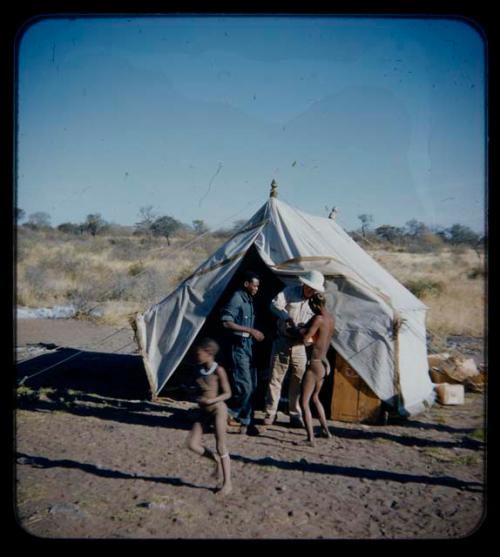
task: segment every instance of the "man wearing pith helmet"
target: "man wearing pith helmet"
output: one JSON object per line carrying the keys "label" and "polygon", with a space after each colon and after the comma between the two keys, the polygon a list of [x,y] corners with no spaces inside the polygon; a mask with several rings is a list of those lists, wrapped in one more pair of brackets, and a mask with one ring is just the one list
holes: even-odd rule
{"label": "man wearing pith helmet", "polygon": [[309,299],[317,292],[324,292],[324,277],[321,272],[314,270],[305,273],[299,277],[301,284],[287,287],[283,290],[272,300],[270,309],[278,318],[277,335],[273,343],[271,362],[271,375],[266,396],[264,425],[271,425],[275,420],[281,393],[281,388],[287,372],[290,368],[288,400],[290,423],[291,427],[303,427],[302,413],[300,405],[300,397],[301,381],[306,369],[307,359],[305,347],[302,339],[292,333],[299,324],[304,324],[314,315],[309,305]]}

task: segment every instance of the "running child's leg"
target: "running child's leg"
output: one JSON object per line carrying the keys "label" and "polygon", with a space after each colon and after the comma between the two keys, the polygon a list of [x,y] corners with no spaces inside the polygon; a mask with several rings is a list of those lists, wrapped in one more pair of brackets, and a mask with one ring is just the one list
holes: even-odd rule
{"label": "running child's leg", "polygon": [[191,430],[187,440],[187,444],[188,448],[198,454],[198,455],[206,457],[216,462],[217,464],[217,459],[215,455],[211,450],[204,447],[202,443],[203,429],[201,422],[195,422]]}
{"label": "running child's leg", "polygon": [[223,482],[222,486],[218,491],[221,495],[225,495],[231,492],[232,488],[230,459],[226,443],[227,413],[227,409],[225,404],[219,404],[216,411],[215,420],[215,427],[216,445],[219,470],[219,477],[222,476]]}
{"label": "running child's leg", "polygon": [[192,427],[187,439],[187,445],[189,449],[197,453],[198,455],[203,456],[205,451],[205,448],[202,443],[203,427],[200,422],[195,422]]}

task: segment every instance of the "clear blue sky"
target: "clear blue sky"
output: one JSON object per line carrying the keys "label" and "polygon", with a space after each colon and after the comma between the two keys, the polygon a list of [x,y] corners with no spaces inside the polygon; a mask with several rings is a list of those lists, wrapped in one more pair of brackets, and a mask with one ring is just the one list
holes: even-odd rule
{"label": "clear blue sky", "polygon": [[464,21],[449,19],[286,17],[201,17],[49,18],[27,27],[19,43],[17,205],[29,215],[40,210],[50,214],[52,224],[83,221],[89,213],[99,212],[108,222],[135,224],[141,207],[151,205],[159,215],[169,214],[187,223],[201,218],[212,228],[248,217],[267,200],[271,179],[278,181],[280,198],[310,213],[327,216],[326,207],[338,206],[340,224],[349,230],[360,227],[359,214],[372,214],[374,227],[383,224],[402,226],[413,217],[427,224],[449,226],[457,221],[482,233],[485,219],[485,46],[481,35]]}

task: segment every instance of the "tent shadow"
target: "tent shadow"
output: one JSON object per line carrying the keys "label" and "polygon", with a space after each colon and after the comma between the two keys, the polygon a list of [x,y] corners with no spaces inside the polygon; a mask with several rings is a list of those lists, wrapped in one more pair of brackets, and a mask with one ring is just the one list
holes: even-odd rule
{"label": "tent shadow", "polygon": [[80,351],[76,349],[45,344],[40,346],[53,350],[50,352],[16,364],[18,380],[25,378],[25,385],[34,389],[44,388],[63,389],[69,389],[124,399],[148,399],[150,391],[145,372],[142,357],[138,355]]}
{"label": "tent shadow", "polygon": [[282,470],[291,470],[314,473],[342,476],[377,481],[375,480],[389,481],[403,483],[415,483],[429,485],[436,485],[464,490],[481,492],[484,486],[479,482],[461,480],[457,478],[449,476],[430,476],[360,468],[309,462],[305,459],[298,461],[288,461],[276,459],[272,457],[255,458],[251,458],[235,454],[231,454],[231,459],[239,462],[264,466],[273,466]]}
{"label": "tent shadow", "polygon": [[[164,402],[158,403],[150,401],[150,393],[141,357],[135,355],[92,352],[80,352],[75,349],[44,345],[54,351],[17,364],[17,373],[19,381],[26,377],[24,385],[30,389],[27,394],[17,397],[16,408],[34,411],[60,411],[84,417],[90,416],[109,421],[151,427],[162,427],[186,430],[191,429],[190,410],[172,406]],[[60,362],[60,365],[36,375],[38,372]],[[37,390],[46,389],[41,397]]]}
{"label": "tent shadow", "polygon": [[17,408],[33,411],[47,412],[58,411],[84,417],[92,417],[108,421],[112,421],[124,424],[137,425],[156,428],[160,427],[169,429],[188,430],[192,427],[192,418],[193,410],[174,407],[164,403],[158,404],[146,401],[133,401],[113,398],[113,399],[91,394],[79,393],[70,394],[66,391],[60,390],[55,390],[44,395],[43,399],[36,397],[17,397]]}

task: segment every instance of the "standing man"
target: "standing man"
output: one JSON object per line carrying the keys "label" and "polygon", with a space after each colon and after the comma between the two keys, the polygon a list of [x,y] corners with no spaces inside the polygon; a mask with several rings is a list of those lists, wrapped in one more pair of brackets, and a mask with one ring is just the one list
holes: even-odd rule
{"label": "standing man", "polygon": [[242,288],[234,293],[230,300],[221,310],[221,316],[222,324],[229,334],[229,359],[231,363],[231,371],[233,387],[233,397],[229,402],[228,414],[240,424],[240,434],[259,434],[254,422],[254,396],[257,386],[257,372],[253,362],[253,340],[261,342],[264,338],[263,333],[254,328],[255,316],[253,298],[258,292],[260,281],[258,274],[248,271],[244,274]]}
{"label": "standing man", "polygon": [[314,314],[309,304],[309,300],[316,292],[324,293],[324,277],[321,272],[313,270],[306,273],[300,277],[301,285],[287,287],[272,300],[270,309],[278,318],[277,336],[274,340],[271,359],[271,375],[266,397],[264,425],[271,425],[275,420],[281,393],[282,384],[289,368],[291,368],[291,375],[289,380],[288,404],[291,427],[304,427],[300,402],[301,381],[306,369],[307,359],[305,346],[302,339],[296,333],[297,326],[307,323]]}

